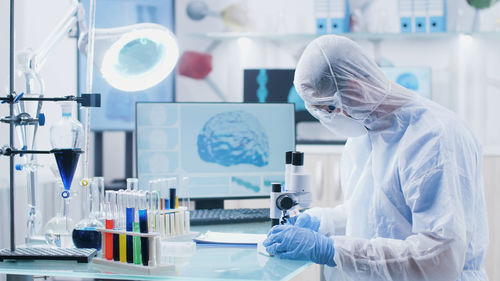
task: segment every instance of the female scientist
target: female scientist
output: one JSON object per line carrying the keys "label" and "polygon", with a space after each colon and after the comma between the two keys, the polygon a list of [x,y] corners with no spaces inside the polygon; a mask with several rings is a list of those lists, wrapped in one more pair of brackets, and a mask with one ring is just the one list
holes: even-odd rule
{"label": "female scientist", "polygon": [[294,224],[273,227],[264,243],[268,252],[281,258],[310,260],[325,265],[325,277],[330,280],[476,280],[488,280],[484,267],[485,252],[488,246],[488,231],[482,180],[482,155],[480,146],[470,130],[453,112],[388,80],[374,62],[368,58],[357,44],[346,38],[328,34],[313,41],[306,48],[297,65],[294,83],[309,112],[331,131],[348,137],[341,165],[341,178],[345,203],[335,208],[313,208],[300,216]]}

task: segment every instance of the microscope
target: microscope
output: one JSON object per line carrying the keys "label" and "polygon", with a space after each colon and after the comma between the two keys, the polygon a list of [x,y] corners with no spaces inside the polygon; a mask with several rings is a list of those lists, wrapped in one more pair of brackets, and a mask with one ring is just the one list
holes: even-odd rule
{"label": "microscope", "polygon": [[272,226],[284,224],[289,220],[293,220],[296,216],[300,214],[300,210],[310,208],[312,203],[311,182],[311,175],[304,173],[304,153],[297,151],[286,151],[285,166],[285,182],[283,187],[280,183],[272,183],[272,189],[270,197],[270,217],[272,222]]}

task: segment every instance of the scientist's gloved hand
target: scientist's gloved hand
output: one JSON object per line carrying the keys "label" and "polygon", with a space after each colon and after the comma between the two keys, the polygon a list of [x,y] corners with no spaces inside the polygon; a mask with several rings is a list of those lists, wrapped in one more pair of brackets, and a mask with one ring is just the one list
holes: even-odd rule
{"label": "scientist's gloved hand", "polygon": [[333,258],[335,253],[333,239],[327,237],[310,229],[289,225],[280,225],[272,228],[263,243],[268,253],[284,259],[309,260],[319,264],[325,264],[329,266],[336,266]]}
{"label": "scientist's gloved hand", "polygon": [[310,229],[316,232],[318,231],[320,226],[320,222],[319,218],[315,217],[305,213],[301,213],[294,221],[290,221],[290,224],[298,227]]}

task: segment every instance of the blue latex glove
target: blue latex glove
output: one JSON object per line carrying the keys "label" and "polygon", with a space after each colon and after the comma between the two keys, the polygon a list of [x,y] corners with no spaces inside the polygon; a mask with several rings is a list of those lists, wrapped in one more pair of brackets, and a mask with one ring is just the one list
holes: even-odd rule
{"label": "blue latex glove", "polygon": [[300,215],[296,217],[295,221],[291,224],[296,226],[299,227],[310,229],[316,232],[318,231],[320,226],[320,222],[319,218],[310,215],[305,213],[301,213]]}
{"label": "blue latex glove", "polygon": [[268,253],[284,259],[309,260],[319,264],[325,264],[332,267],[336,265],[333,259],[335,252],[333,239],[327,237],[310,229],[289,225],[280,225],[272,228],[268,234],[267,238],[263,243]]}

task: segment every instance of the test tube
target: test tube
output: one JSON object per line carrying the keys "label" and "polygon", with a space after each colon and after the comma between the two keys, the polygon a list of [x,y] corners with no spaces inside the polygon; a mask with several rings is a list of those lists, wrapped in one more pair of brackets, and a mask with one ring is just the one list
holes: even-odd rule
{"label": "test tube", "polygon": [[139,188],[138,183],[138,179],[136,178],[128,178],[126,179],[127,189],[129,191],[137,191]]}
{"label": "test tube", "polygon": [[169,178],[168,180],[170,204],[170,209],[176,209],[178,206],[177,196],[176,192],[176,188],[175,184],[176,178]]}
{"label": "test tube", "polygon": [[186,208],[186,210],[189,210],[190,209],[190,205],[189,186],[189,177],[186,176],[181,178],[180,188],[179,192],[178,197],[181,197],[181,201],[180,205]]}
{"label": "test tube", "polygon": [[169,192],[169,188],[168,183],[169,183],[168,179],[164,178],[162,178],[158,181],[160,181],[160,191],[162,199],[162,210],[165,210],[170,208]]}
{"label": "test tube", "polygon": [[[141,242],[140,237],[136,236],[133,236],[133,262],[138,265],[141,264],[142,258],[141,253],[142,255],[141,246]],[[136,210],[134,213],[135,219],[134,217],[133,228],[133,232],[140,232],[140,227],[138,213]]]}
{"label": "test tube", "polygon": [[[113,234],[111,233],[105,233],[105,258],[108,260],[113,260],[114,253],[113,250]],[[111,204],[108,200],[105,205],[105,211],[106,215],[105,222],[105,228],[111,231],[114,227],[114,220],[113,215],[111,211]]]}
{"label": "test tube", "polygon": [[185,214],[185,219],[184,221],[185,225],[184,230],[185,228],[185,233],[188,234],[190,233],[190,215],[189,210],[186,210],[184,216]]}
{"label": "test tube", "polygon": [[[127,203],[127,196],[124,190],[119,190],[117,194],[117,200],[118,220],[119,224],[118,227],[121,231],[125,229],[125,215]],[[126,235],[124,234],[119,234],[119,258],[120,262],[126,263],[127,261],[127,256]]]}
{"label": "test tube", "polygon": [[[148,206],[147,202],[149,195],[150,194],[146,193],[145,194],[141,196],[142,200],[141,205],[138,212],[139,216],[139,224],[140,232],[143,233],[147,233],[149,232],[148,225],[148,216],[146,207]],[[144,266],[148,266],[149,254],[149,242],[147,237],[142,237],[140,238],[141,246],[141,251],[142,263]]]}
{"label": "test tube", "polygon": [[150,215],[149,216],[149,230],[155,232],[159,231],[158,230],[159,225],[158,220],[158,210],[159,210],[158,206],[159,202],[158,197],[159,199],[159,193],[156,191],[151,191],[149,194],[150,199],[149,200],[149,205],[148,207]]}
{"label": "test tube", "polygon": [[[108,191],[106,192],[107,200],[110,205],[110,211],[114,220],[114,225],[113,229],[118,229],[119,227],[119,215],[117,197],[117,192],[115,191]],[[116,261],[120,261],[120,251],[119,238],[119,234],[112,234],[113,252],[113,260]]]}
{"label": "test tube", "polygon": [[96,203],[98,204],[96,207],[97,211],[96,214],[96,218],[100,220],[104,220],[106,219],[105,208],[106,204],[105,199],[105,188],[104,177],[96,177],[92,178],[95,180],[97,190],[96,199],[100,200]]}
{"label": "test tube", "polygon": [[[126,191],[128,191],[126,197],[127,197],[126,218],[126,231],[128,232],[132,232],[133,230],[133,225],[135,218],[134,200],[135,198],[134,194],[129,190]],[[134,253],[133,242],[133,237],[127,234],[126,239],[126,257],[127,263],[133,263],[134,261],[133,257]]]}

